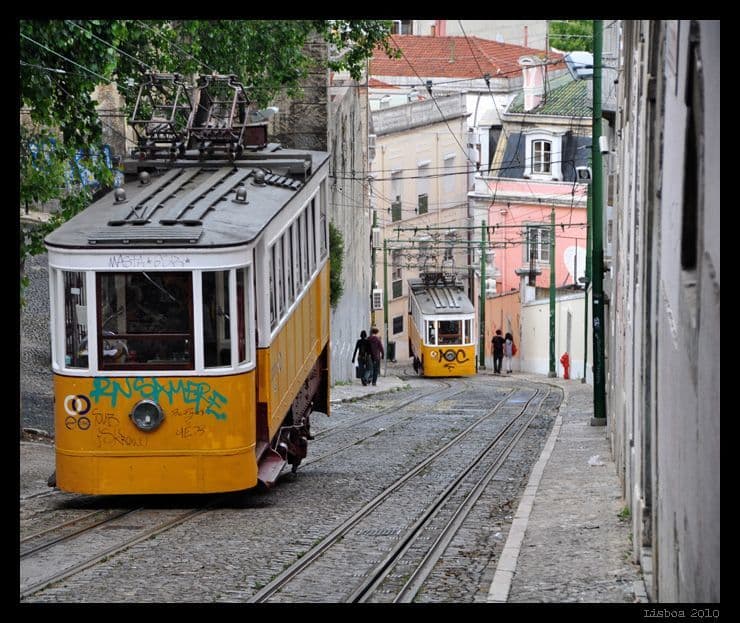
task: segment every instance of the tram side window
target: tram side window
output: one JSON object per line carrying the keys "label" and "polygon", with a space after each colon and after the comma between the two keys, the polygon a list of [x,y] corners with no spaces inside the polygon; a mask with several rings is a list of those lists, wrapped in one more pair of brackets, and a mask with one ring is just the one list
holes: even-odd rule
{"label": "tram side window", "polygon": [[472,325],[472,320],[468,319],[464,321],[464,343],[469,344],[473,342]]}
{"label": "tram side window", "polygon": [[271,329],[275,327],[277,322],[276,307],[276,294],[274,276],[274,247],[271,247],[269,254],[269,264],[268,268],[269,284],[270,319],[270,323]]}
{"label": "tram side window", "polygon": [[[321,200],[320,205],[320,219],[319,224],[320,230],[319,234],[320,238],[320,258],[323,259],[327,256],[328,250],[328,232],[327,213],[326,202]],[[323,195],[323,188],[322,193]]]}
{"label": "tram side window", "polygon": [[427,321],[427,345],[437,345],[437,321]]}
{"label": "tram side window", "polygon": [[287,302],[288,306],[294,301],[295,293],[294,285],[293,262],[293,245],[292,241],[291,230],[289,229],[282,235],[283,242],[285,266],[285,270],[287,291]]}
{"label": "tram side window", "polygon": [[316,231],[315,208],[315,198],[310,203],[308,209],[308,226],[309,256],[309,262],[310,274],[313,274],[316,267]]}
{"label": "tram side window", "polygon": [[309,278],[311,273],[310,272],[308,258],[308,247],[307,218],[306,211],[305,209],[301,212],[300,219],[300,230],[299,234],[300,238],[300,262],[302,267],[303,283],[308,283]]}
{"label": "tram side window", "polygon": [[251,357],[250,324],[250,311],[248,287],[250,283],[249,268],[243,267],[236,270],[237,303],[238,315],[237,323],[238,345],[238,357],[239,363],[246,363]]}
{"label": "tram side window", "polygon": [[70,368],[88,368],[87,335],[88,330],[87,323],[87,316],[86,287],[85,273],[63,271],[64,305],[65,339],[65,367]]}
{"label": "tram side window", "polygon": [[275,284],[277,296],[277,311],[278,321],[284,316],[285,308],[285,290],[283,276],[283,259],[282,238],[279,238],[274,245],[274,261],[273,265],[275,272]]}
{"label": "tram side window", "polygon": [[206,368],[227,366],[231,365],[230,318],[229,313],[229,271],[202,272],[203,314],[204,357],[204,364]]}
{"label": "tram side window", "polygon": [[150,367],[156,369],[190,369],[193,365],[192,278],[191,272],[132,272],[128,273],[99,273],[97,286],[98,300],[98,355],[101,369],[121,369]]}

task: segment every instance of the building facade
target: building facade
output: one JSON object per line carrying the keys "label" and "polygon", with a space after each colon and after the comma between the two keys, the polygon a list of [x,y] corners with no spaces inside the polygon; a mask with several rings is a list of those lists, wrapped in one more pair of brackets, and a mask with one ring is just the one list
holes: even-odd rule
{"label": "building facade", "polygon": [[394,346],[390,356],[398,360],[408,358],[408,279],[419,275],[427,262],[440,265],[445,260],[452,262],[457,273],[464,279],[467,275],[467,250],[464,246],[465,234],[456,228],[466,225],[467,206],[466,202],[467,178],[470,167],[466,146],[467,116],[464,94],[439,94],[433,99],[412,99],[393,96],[387,107],[380,108],[380,99],[387,96],[388,88],[382,88],[371,93],[372,136],[374,157],[371,163],[371,200],[375,211],[377,232],[374,274],[376,288],[384,290],[387,306],[373,311],[373,323]]}
{"label": "building facade", "polygon": [[720,602],[720,191],[719,168],[720,138],[720,21],[672,20],[622,21],[616,57],[618,61],[617,103],[612,122],[615,142],[611,157],[616,159],[614,240],[610,274],[607,345],[607,418],[613,447],[633,523],[633,557],[642,565],[651,599],[663,602]]}

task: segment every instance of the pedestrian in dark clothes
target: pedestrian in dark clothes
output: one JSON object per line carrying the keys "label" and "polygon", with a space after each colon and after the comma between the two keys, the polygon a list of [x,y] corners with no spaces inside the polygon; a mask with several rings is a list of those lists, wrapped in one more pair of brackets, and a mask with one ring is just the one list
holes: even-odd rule
{"label": "pedestrian in dark clothes", "polygon": [[500,374],[501,372],[502,363],[504,352],[504,345],[505,341],[502,335],[502,330],[497,329],[493,338],[492,339],[493,352],[494,370],[494,374]]}
{"label": "pedestrian in dark clothes", "polygon": [[383,357],[384,359],[384,349],[381,341],[378,336],[379,330],[376,326],[371,329],[372,334],[368,339],[373,366],[372,375],[372,385],[376,385],[380,369],[380,362]]}
{"label": "pedestrian in dark clothes", "polygon": [[365,330],[362,330],[359,338],[356,343],[352,358],[352,363],[354,363],[357,355],[358,367],[358,374],[363,386],[367,385],[372,373],[372,362],[370,354],[369,342],[367,338],[367,334]]}

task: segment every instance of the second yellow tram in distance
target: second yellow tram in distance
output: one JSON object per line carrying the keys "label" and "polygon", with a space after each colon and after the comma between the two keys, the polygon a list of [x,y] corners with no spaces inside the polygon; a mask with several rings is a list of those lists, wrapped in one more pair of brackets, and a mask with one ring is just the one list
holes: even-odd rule
{"label": "second yellow tram in distance", "polygon": [[475,329],[475,309],[458,281],[443,278],[441,274],[432,273],[408,280],[410,299],[410,331],[409,344],[415,370],[421,375],[433,377],[454,376],[466,376],[476,374]]}

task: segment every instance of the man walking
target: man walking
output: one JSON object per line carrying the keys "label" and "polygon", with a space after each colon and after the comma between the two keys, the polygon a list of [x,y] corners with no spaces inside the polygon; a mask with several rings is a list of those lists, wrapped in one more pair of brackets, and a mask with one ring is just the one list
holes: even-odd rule
{"label": "man walking", "polygon": [[372,360],[372,386],[376,385],[380,369],[380,362],[383,357],[384,359],[384,350],[382,342],[378,336],[379,330],[376,326],[371,329],[371,335],[368,339],[370,352]]}
{"label": "man walking", "polygon": [[502,330],[497,329],[493,338],[492,339],[494,368],[494,374],[501,374],[502,361],[504,353],[504,345],[505,341],[502,335]]}

